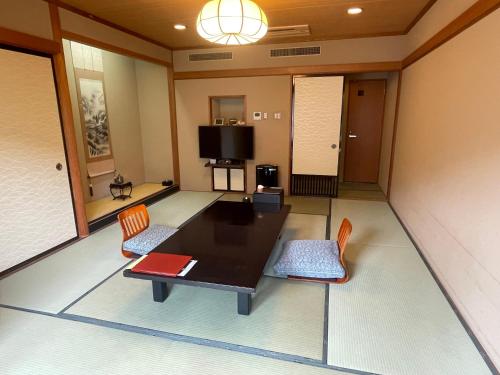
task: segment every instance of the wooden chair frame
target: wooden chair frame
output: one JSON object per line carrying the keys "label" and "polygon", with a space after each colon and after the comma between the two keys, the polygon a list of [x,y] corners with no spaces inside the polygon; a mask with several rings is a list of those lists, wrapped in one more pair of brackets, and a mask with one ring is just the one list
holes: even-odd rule
{"label": "wooden chair frame", "polygon": [[143,204],[136,206],[132,207],[123,211],[118,214],[118,219],[123,233],[122,248],[121,250],[123,255],[128,258],[136,258],[137,254],[123,249],[123,244],[124,242],[140,233],[149,227],[150,220],[148,212],[146,206]]}

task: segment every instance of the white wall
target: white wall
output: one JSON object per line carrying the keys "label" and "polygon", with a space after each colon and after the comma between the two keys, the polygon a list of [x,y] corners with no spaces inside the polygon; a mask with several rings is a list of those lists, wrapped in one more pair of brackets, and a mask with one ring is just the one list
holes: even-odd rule
{"label": "white wall", "polygon": [[409,230],[453,300],[496,365],[500,367],[500,256],[498,249],[500,241],[500,176],[499,172],[500,158],[500,107],[498,103],[498,89],[500,81],[500,45],[497,40],[500,33],[500,9],[491,14],[406,69],[403,74],[391,196],[391,202]]}
{"label": "white wall", "polygon": [[0,0],[0,26],[21,32],[48,39],[52,39],[52,29],[50,19],[49,7],[47,2],[39,0]]}
{"label": "white wall", "polygon": [[[247,192],[252,193],[255,189],[255,164],[275,164],[279,166],[279,183],[288,194],[290,141],[291,80],[289,76],[273,76],[271,77],[256,77],[186,80],[176,82],[176,100],[181,182],[181,189],[186,190],[211,191],[211,169],[203,166],[208,160],[199,158],[198,139],[198,126],[207,124],[210,118],[208,96],[241,95],[246,95],[246,103],[248,123],[255,126],[255,159],[247,162]],[[255,111],[268,112],[269,116],[267,120],[252,122],[250,114]],[[272,117],[274,112],[282,112],[281,120],[276,120]]]}
{"label": "white wall", "polygon": [[[289,66],[354,63],[375,62],[400,61],[405,57],[405,36],[392,36],[389,37],[366,38],[298,43],[266,45],[257,45],[234,47],[223,47],[206,49],[184,50],[173,51],[175,71],[188,71],[234,69]],[[304,47],[302,46],[321,46],[322,50],[320,56],[305,56],[270,58],[269,50],[273,48]],[[189,62],[188,57],[190,53],[225,52],[233,51],[233,60],[228,60]]]}
{"label": "white wall", "polygon": [[[112,150],[115,167],[127,180],[131,180],[135,185],[145,183],[144,162],[141,133],[138,93],[135,70],[135,60],[130,58],[105,51],[102,51],[104,76],[104,81]],[[87,164],[85,156],[84,140],[78,103],[75,76],[69,41],[64,40],[63,44],[65,52],[66,68],[68,79],[73,115],[81,175],[81,181],[83,188],[85,201],[87,202],[109,196],[109,185],[113,179],[113,174],[104,175],[92,179],[93,191],[93,196],[90,195],[89,182],[87,178]]]}
{"label": "white wall", "polygon": [[136,60],[135,64],[141,128],[142,146],[144,161],[144,177],[146,182],[154,182],[158,183],[166,179],[173,179],[172,138],[171,139],[169,96],[168,87],[168,75],[166,67],[138,60]]}
{"label": "white wall", "polygon": [[115,29],[62,8],[59,8],[62,29],[68,31],[92,38],[96,40],[139,53],[166,61],[171,61],[171,50],[161,47]]}
{"label": "white wall", "polygon": [[461,14],[476,2],[478,0],[438,0],[410,31],[407,35],[405,43],[406,47],[406,56],[413,52]]}

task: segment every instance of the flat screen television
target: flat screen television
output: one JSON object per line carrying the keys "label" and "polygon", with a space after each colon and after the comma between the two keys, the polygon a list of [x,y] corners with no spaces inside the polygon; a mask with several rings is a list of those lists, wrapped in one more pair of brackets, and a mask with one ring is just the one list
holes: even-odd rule
{"label": "flat screen television", "polygon": [[200,158],[204,158],[215,159],[221,158],[221,134],[219,126],[199,126],[199,152]]}
{"label": "flat screen television", "polygon": [[250,126],[199,126],[199,149],[201,158],[242,160],[253,159],[254,155],[254,129]]}

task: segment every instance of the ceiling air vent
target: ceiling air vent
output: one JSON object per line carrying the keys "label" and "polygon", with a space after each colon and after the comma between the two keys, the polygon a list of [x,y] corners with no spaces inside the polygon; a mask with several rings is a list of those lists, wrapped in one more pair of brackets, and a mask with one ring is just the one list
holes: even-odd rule
{"label": "ceiling air vent", "polygon": [[311,35],[309,25],[306,24],[304,25],[280,26],[276,27],[269,27],[268,31],[266,35],[266,38],[292,37],[299,36],[307,36]]}
{"label": "ceiling air vent", "polygon": [[270,52],[270,57],[281,57],[302,56],[306,56],[321,55],[321,46],[312,46],[310,47],[289,48],[271,49]]}
{"label": "ceiling air vent", "polygon": [[233,56],[232,52],[221,52],[217,53],[201,53],[189,54],[189,60],[190,62],[201,61],[224,60],[232,60]]}

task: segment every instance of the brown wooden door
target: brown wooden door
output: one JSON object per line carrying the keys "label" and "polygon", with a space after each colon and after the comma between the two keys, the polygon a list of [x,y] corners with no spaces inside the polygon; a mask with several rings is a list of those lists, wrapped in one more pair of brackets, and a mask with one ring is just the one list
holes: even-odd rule
{"label": "brown wooden door", "polygon": [[381,141],[384,113],[386,80],[361,80],[359,81],[351,81],[349,87],[348,112],[346,137],[345,142],[344,181],[351,182],[378,183]]}

